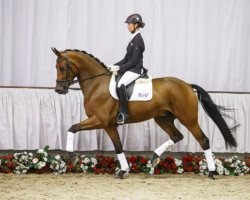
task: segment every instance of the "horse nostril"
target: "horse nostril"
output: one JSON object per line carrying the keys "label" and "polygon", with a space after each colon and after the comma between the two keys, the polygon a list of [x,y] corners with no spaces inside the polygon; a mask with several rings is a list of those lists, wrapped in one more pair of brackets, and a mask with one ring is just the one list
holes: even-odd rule
{"label": "horse nostril", "polygon": [[57,88],[55,88],[55,92],[59,93],[63,90],[61,90]]}

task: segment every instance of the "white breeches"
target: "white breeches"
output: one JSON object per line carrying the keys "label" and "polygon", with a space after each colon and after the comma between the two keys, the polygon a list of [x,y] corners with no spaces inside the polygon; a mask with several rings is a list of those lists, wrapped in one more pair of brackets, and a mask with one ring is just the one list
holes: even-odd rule
{"label": "white breeches", "polygon": [[126,86],[136,79],[140,77],[140,74],[135,73],[130,71],[126,71],[128,72],[125,72],[121,79],[119,81],[117,87],[118,85],[118,88],[123,84]]}

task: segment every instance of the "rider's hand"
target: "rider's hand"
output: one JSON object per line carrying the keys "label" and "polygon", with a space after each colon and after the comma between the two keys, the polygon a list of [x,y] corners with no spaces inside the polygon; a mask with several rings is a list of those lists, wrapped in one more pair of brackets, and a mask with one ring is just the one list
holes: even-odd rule
{"label": "rider's hand", "polygon": [[119,69],[121,68],[117,65],[110,65],[108,66],[109,70],[109,71],[114,72],[121,70]]}

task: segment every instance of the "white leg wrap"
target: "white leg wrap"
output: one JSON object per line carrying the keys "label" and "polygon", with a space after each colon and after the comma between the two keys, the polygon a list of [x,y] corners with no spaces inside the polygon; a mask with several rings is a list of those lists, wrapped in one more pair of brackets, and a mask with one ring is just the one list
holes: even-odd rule
{"label": "white leg wrap", "polygon": [[74,148],[73,150],[74,138],[74,133],[70,132],[69,131],[67,137],[67,141],[66,150],[69,152],[73,152]]}
{"label": "white leg wrap", "polygon": [[126,171],[130,168],[129,167],[124,153],[119,153],[121,154],[117,154],[117,156],[121,166],[121,170]]}
{"label": "white leg wrap", "polygon": [[204,153],[205,156],[207,161],[208,169],[210,171],[215,171],[215,165],[212,152],[211,153],[211,149],[207,149],[209,150],[205,150]]}
{"label": "white leg wrap", "polygon": [[169,148],[175,143],[170,139],[168,141],[164,143],[154,151],[159,157]]}

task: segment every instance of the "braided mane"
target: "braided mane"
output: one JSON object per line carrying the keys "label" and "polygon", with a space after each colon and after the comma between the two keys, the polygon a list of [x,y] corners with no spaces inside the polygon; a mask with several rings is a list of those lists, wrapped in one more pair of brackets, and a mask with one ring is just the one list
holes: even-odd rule
{"label": "braided mane", "polygon": [[95,57],[91,54],[90,54],[83,50],[82,51],[77,49],[67,49],[62,52],[65,53],[72,51],[79,52],[89,56],[99,63],[103,68],[107,69],[107,66],[97,58]]}

